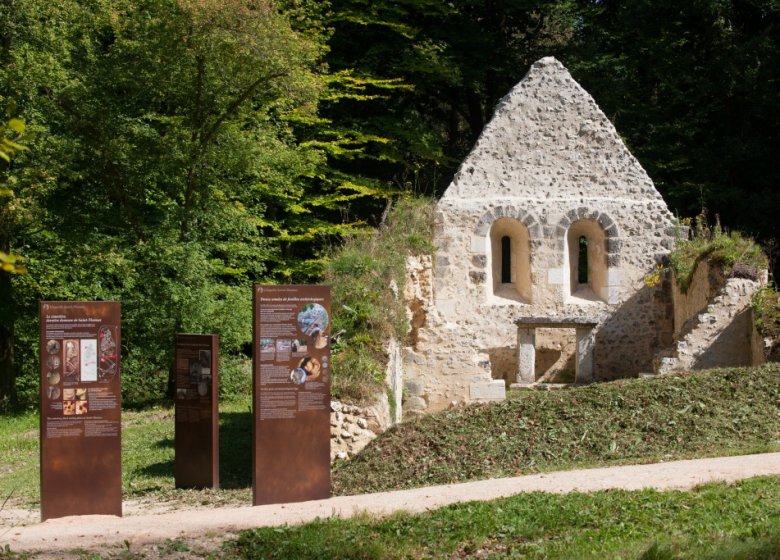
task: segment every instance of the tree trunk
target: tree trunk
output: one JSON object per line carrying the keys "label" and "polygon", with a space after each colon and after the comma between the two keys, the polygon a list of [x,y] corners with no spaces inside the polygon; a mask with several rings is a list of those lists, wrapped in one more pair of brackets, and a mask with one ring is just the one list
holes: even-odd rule
{"label": "tree trunk", "polygon": [[15,310],[12,295],[11,275],[7,272],[0,271],[0,411],[17,404],[17,397],[15,387],[16,371],[14,355],[14,336]]}

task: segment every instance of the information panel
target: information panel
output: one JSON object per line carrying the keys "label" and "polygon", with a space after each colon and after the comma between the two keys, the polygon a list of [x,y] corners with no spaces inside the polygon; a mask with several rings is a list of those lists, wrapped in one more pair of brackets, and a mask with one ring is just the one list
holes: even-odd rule
{"label": "information panel", "polygon": [[330,394],[331,374],[330,351],[330,288],[326,286],[254,286],[254,348],[253,371],[254,425],[253,460],[253,487],[254,505],[303,501],[326,498],[330,496]]}
{"label": "information panel", "polygon": [[41,511],[43,520],[64,516],[93,514],[122,515],[121,471],[120,304],[116,302],[40,302],[40,324],[41,420],[40,425]]}
{"label": "information panel", "polygon": [[177,334],[175,356],[176,389],[175,400],[175,483],[177,488],[219,488],[218,383],[218,335]]}

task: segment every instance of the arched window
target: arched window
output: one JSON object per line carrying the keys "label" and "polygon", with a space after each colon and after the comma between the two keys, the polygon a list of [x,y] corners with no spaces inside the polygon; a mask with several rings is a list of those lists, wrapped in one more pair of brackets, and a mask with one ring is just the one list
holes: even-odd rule
{"label": "arched window", "polygon": [[569,280],[569,295],[580,299],[589,300],[599,299],[606,302],[607,269],[605,247],[605,235],[604,231],[597,221],[589,219],[580,219],[571,224],[567,233],[566,249],[568,262]]}
{"label": "arched window", "polygon": [[488,295],[527,303],[531,302],[532,287],[531,280],[530,238],[528,228],[519,220],[512,218],[498,218],[492,225],[490,231],[490,247],[489,254],[490,264],[488,268],[491,278],[487,285],[493,290]]}
{"label": "arched window", "polygon": [[586,236],[581,235],[578,240],[578,283],[588,285],[588,240]]}
{"label": "arched window", "polygon": [[501,238],[501,284],[510,284],[512,280],[511,268],[512,264],[511,255],[511,239],[508,235]]}

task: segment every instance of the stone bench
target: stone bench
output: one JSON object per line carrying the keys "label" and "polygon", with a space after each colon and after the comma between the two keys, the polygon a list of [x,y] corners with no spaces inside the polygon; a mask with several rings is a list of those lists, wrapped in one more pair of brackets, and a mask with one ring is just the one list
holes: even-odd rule
{"label": "stone bench", "polygon": [[514,321],[517,326],[517,349],[518,365],[515,382],[509,388],[526,386],[535,382],[536,328],[574,328],[576,332],[576,358],[575,383],[589,383],[593,381],[594,373],[594,352],[595,340],[593,332],[598,323],[583,318],[559,316],[535,317],[520,317]]}

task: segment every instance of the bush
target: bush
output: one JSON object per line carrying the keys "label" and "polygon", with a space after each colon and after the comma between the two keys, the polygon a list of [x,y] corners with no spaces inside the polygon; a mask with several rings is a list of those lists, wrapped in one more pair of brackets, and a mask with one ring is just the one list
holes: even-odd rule
{"label": "bush", "polygon": [[220,355],[219,384],[219,394],[220,400],[234,400],[240,397],[251,394],[252,390],[252,360],[244,356]]}
{"label": "bush", "polygon": [[765,338],[771,340],[771,346],[766,349],[766,358],[770,361],[780,361],[780,294],[770,287],[766,287],[756,292],[753,297],[752,303],[755,325],[760,335]]}
{"label": "bush", "polygon": [[708,226],[705,215],[700,215],[693,221],[692,235],[687,239],[679,238],[674,249],[670,255],[670,263],[678,284],[683,292],[687,291],[698,263],[704,260],[721,267],[726,277],[732,276],[757,280],[760,270],[768,268],[768,260],[761,248],[752,238],[746,237],[736,231],[730,233],[723,231],[718,222],[714,227]]}
{"label": "bush", "polygon": [[384,352],[385,343],[392,337],[403,341],[408,331],[406,309],[402,294],[406,275],[406,256],[432,252],[432,227],[433,203],[427,199],[413,198],[400,198],[388,214],[386,222],[371,235],[351,237],[329,257],[324,280],[332,285],[333,343],[333,397],[349,401],[362,402],[384,389],[384,377],[387,358]]}

